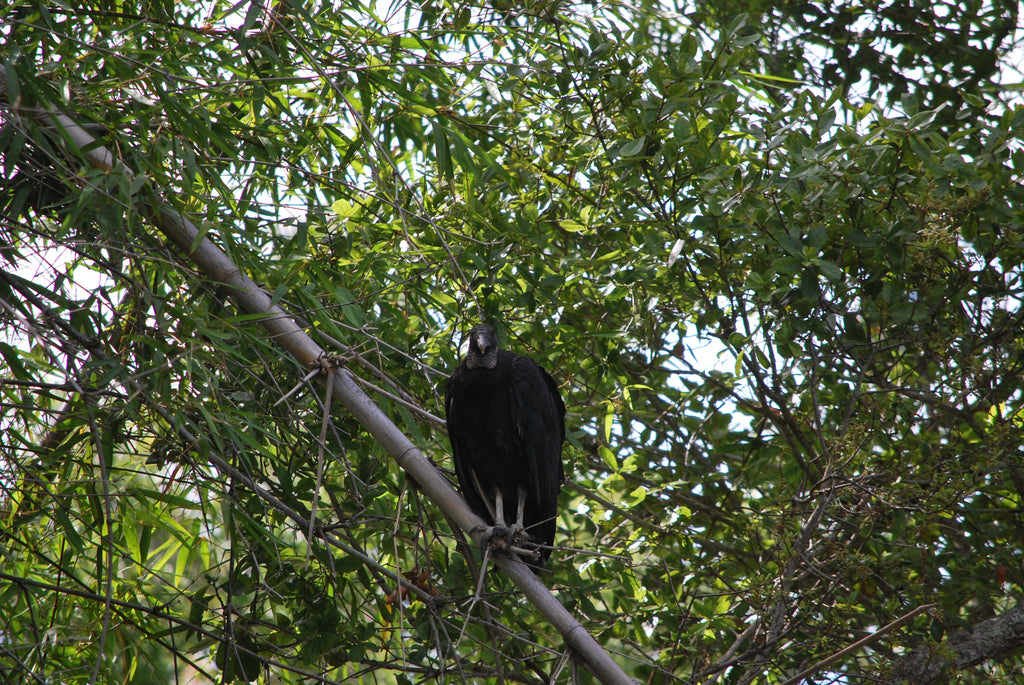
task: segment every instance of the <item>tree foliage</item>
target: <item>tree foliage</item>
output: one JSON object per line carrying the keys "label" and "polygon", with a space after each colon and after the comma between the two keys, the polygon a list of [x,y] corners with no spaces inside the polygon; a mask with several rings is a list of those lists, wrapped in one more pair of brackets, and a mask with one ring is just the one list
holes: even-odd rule
{"label": "tree foliage", "polygon": [[[459,334],[480,319],[497,323],[507,345],[536,359],[557,378],[570,415],[559,533],[545,582],[632,677],[645,682],[781,683],[801,673],[815,682],[924,681],[955,670],[962,683],[987,683],[1019,673],[1024,524],[1024,189],[1024,105],[996,79],[1011,58],[1015,3],[839,6],[817,3],[662,5],[581,5],[541,2],[324,4],[86,3],[75,9],[22,1],[1,10],[6,78],[0,137],[4,168],[0,230],[0,518],[0,679],[4,682],[225,682],[277,678],[276,682],[591,681],[555,632],[497,571],[477,596],[479,552],[347,413],[328,409],[326,388],[281,348],[150,225],[161,201],[186,214],[347,368],[411,439],[450,476],[449,448],[440,419],[444,379],[457,362]],[[112,171],[93,167],[43,111],[64,111],[124,161]]]}

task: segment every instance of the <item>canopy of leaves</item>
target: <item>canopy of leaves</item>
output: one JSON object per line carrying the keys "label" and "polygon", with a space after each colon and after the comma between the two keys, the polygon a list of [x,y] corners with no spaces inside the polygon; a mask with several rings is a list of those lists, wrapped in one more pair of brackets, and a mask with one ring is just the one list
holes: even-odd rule
{"label": "canopy of leaves", "polygon": [[[1019,608],[1024,582],[1024,105],[998,82],[1018,22],[1017,3],[782,3],[669,5],[426,1],[419,3],[78,3],[79,8],[19,1],[0,9],[5,97],[0,117],[0,358],[0,682],[250,682],[448,681],[589,682],[592,678],[505,577],[492,571],[477,597],[479,554],[349,415],[328,411],[323,387],[150,226],[160,201],[186,214],[351,371],[399,426],[450,476],[440,397],[463,331],[479,320],[496,322],[507,345],[540,361],[558,380],[569,411],[566,485],[547,584],[631,676],[645,682],[781,683],[808,668],[825,683],[913,677],[916,663],[953,664],[966,684],[1008,677],[1024,642],[990,640],[989,651],[965,654],[956,635]],[[92,167],[45,111],[66,112],[124,162],[112,171]]]}

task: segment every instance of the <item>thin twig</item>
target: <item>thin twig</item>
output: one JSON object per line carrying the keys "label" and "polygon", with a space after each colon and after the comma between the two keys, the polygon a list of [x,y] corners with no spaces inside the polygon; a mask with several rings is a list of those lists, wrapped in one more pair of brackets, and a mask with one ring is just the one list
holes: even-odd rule
{"label": "thin twig", "polygon": [[914,618],[922,613],[930,610],[936,606],[935,604],[926,604],[918,607],[874,632],[818,662],[812,666],[783,682],[782,685],[793,685],[848,655],[871,643],[890,632],[904,625]]}
{"label": "thin twig", "polygon": [[314,529],[316,522],[318,503],[323,480],[324,464],[324,453],[328,427],[331,419],[330,410],[334,385],[331,381],[336,369],[333,362],[325,360],[327,375],[326,393],[323,410],[321,430],[318,441],[317,470],[315,488],[312,498],[307,541],[307,558],[306,563],[308,568],[311,557],[312,549],[314,542]]}
{"label": "thin twig", "polygon": [[403,406],[412,411],[421,415],[433,423],[440,426],[446,426],[446,421],[416,404],[402,398],[378,386],[355,374],[352,374],[352,378],[359,384]]}
{"label": "thin twig", "polygon": [[317,367],[300,380],[286,393],[273,404],[271,408],[275,408],[296,392],[311,379],[320,373],[321,369]]}

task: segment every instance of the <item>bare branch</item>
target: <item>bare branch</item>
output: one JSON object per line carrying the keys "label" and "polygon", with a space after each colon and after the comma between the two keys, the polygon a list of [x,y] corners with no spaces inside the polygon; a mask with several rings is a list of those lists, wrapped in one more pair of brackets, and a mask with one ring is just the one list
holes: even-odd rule
{"label": "bare branch", "polygon": [[918,607],[899,618],[846,647],[825,658],[782,683],[782,685],[795,685],[822,669],[851,654],[907,623],[915,617],[937,606],[930,604]]}

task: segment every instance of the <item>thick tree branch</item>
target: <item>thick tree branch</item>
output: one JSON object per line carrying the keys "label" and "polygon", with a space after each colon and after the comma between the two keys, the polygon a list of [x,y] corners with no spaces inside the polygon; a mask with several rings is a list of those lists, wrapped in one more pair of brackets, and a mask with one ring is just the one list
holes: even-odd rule
{"label": "thick tree branch", "polygon": [[999,658],[1024,647],[1024,603],[1019,605],[1000,615],[977,624],[972,630],[957,632],[940,645],[930,645],[919,648],[896,661],[893,670],[893,682],[907,682],[917,685],[925,685],[938,681],[952,672],[976,665],[986,660]]}
{"label": "thick tree branch", "polygon": [[[165,205],[156,208],[143,206],[136,207],[211,280],[226,287],[237,306],[246,313],[264,315],[261,321],[268,335],[304,366],[313,367],[327,354],[297,324],[290,313],[274,303],[269,295],[238,268],[231,259],[182,214]],[[412,442],[356,384],[346,369],[330,375],[333,380],[333,394],[392,456],[438,506],[479,544],[485,522],[473,513],[440,472],[432,465]],[[602,682],[626,685],[632,682],[617,664],[556,599],[524,563],[514,556],[500,556],[495,561],[560,632],[566,643],[578,653]],[[95,168],[120,172],[132,177],[132,172],[108,149],[98,144],[94,137],[65,114],[51,110],[36,110],[27,112],[45,127],[57,127],[72,152],[87,160]],[[6,99],[8,71],[0,65],[0,94]]]}

